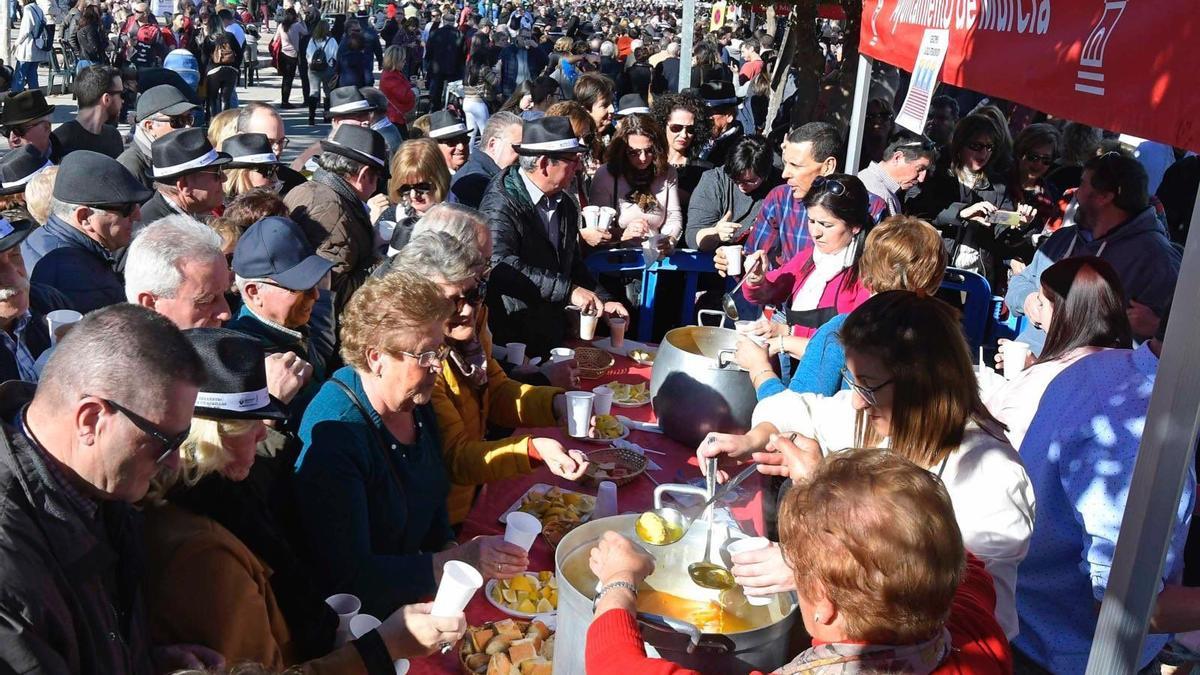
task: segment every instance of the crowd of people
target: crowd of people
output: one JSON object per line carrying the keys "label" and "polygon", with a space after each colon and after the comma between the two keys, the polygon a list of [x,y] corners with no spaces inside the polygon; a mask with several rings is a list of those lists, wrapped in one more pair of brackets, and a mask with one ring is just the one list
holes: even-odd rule
{"label": "crowd of people", "polygon": [[[759,397],[748,431],[709,434],[696,451],[728,471],[748,461],[783,485],[770,507],[770,547],[733,556],[732,575],[749,596],[794,592],[811,646],[775,672],[1076,673],[1084,671],[1117,542],[1200,174],[1196,156],[945,86],[920,134],[894,124],[906,76],[886,69],[872,84],[861,166],[845,166],[846,130],[823,120],[792,124],[793,85],[776,116],[767,115],[774,82],[799,80],[776,53],[777,34],[741,19],[695,35],[694,54],[681,56],[679,7],[641,2],[397,3],[336,7],[297,1],[180,0],[168,15],[142,2],[23,0],[0,121],[10,149],[0,158],[0,610],[0,663],[17,672],[144,673],[256,664],[267,672],[392,673],[394,659],[426,655],[464,636],[465,616],[432,617],[429,603],[447,561],[465,561],[488,578],[509,579],[528,569],[528,553],[497,535],[457,540],[480,486],[544,468],[570,482],[584,475],[588,457],[555,439],[511,431],[564,424],[567,392],[582,387],[574,360],[502,365],[493,346],[520,343],[536,358],[575,339],[582,314],[640,325],[641,275],[590,269],[592,255],[623,249],[650,262],[688,248],[712,255],[714,269],[691,299],[667,280],[657,290],[654,335],[662,336],[683,301],[716,306],[736,265],[740,331],[735,358]],[[634,543],[608,532],[591,553],[599,582],[587,650],[588,673],[692,672],[644,654],[635,621],[637,591],[655,563]],[[1200,544],[1189,540],[1196,476],[1187,475],[1140,668],[1200,653]],[[959,293],[942,289],[947,270],[982,277],[1029,349],[1026,363],[1005,363],[1003,344],[968,345]],[[57,125],[37,72],[55,52],[73,69],[74,118]],[[351,592],[382,625],[342,646],[327,595]],[[285,122],[298,76],[308,124],[329,130],[307,148],[292,147]],[[262,51],[280,77],[278,104],[248,100]],[[828,69],[839,67],[840,36],[822,32]],[[680,58],[691,58],[690,83],[680,81]]]}

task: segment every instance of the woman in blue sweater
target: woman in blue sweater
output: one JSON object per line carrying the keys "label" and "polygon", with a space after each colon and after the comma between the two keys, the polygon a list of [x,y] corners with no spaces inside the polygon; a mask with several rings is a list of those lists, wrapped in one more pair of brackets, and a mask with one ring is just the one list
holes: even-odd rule
{"label": "woman in blue sweater", "polygon": [[336,371],[318,392],[304,414],[299,431],[303,447],[294,467],[293,488],[300,528],[319,584],[326,593],[351,593],[361,598],[363,611],[378,617],[434,593],[446,561],[463,560],[490,578],[510,578],[524,571],[529,561],[523,549],[505,542],[501,536],[480,537],[456,547],[445,507],[449,489],[431,396],[446,351],[442,328],[453,306],[436,284],[409,271],[394,268],[385,275],[371,279],[353,295],[342,316],[341,353],[348,366]]}
{"label": "woman in blue sweater", "polygon": [[[859,267],[862,283],[873,295],[892,290],[905,290],[934,295],[941,284],[947,263],[947,258],[939,232],[924,220],[896,215],[879,224],[868,234]],[[838,314],[819,328],[799,353],[788,354],[801,360],[787,386],[777,377],[769,358],[776,355],[773,342],[770,347],[761,347],[745,337],[740,339],[736,356],[739,364],[750,373],[760,401],[788,389],[800,393],[814,393],[832,397],[838,390],[850,388],[842,376],[846,356],[837,335],[849,314]]]}

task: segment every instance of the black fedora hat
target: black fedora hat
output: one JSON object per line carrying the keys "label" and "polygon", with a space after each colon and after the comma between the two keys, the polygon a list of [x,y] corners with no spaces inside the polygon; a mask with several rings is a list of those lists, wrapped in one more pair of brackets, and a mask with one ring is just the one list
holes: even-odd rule
{"label": "black fedora hat", "polygon": [[185,330],[184,334],[198,353],[205,366],[206,381],[197,396],[194,411],[195,415],[212,419],[282,420],[288,417],[286,405],[268,393],[264,351],[257,339],[236,331],[223,328],[197,328]]}
{"label": "black fedora hat", "polygon": [[222,167],[231,161],[230,155],[216,151],[207,139],[204,128],[185,128],[170,132],[152,142],[151,151],[154,181],[168,183],[179,177],[206,170],[212,167]]}
{"label": "black fedora hat", "polygon": [[329,112],[332,117],[337,117],[347,115],[354,115],[373,111],[375,107],[364,95],[357,86],[347,85],[332,90],[329,95],[330,108]]}
{"label": "black fedora hat", "polygon": [[232,158],[225,168],[250,168],[282,164],[281,160],[275,154],[268,138],[265,134],[257,133],[244,133],[231,136],[222,143],[222,151]]}
{"label": "black fedora hat", "polygon": [[468,136],[468,129],[464,121],[452,112],[446,110],[442,110],[430,114],[430,126],[429,137],[435,140],[440,140]]}
{"label": "black fedora hat", "polygon": [[722,80],[711,80],[703,83],[699,88],[698,94],[708,108],[737,105],[741,99],[737,96],[733,83]]}
{"label": "black fedora hat", "polygon": [[378,132],[364,127],[348,124],[343,124],[337,128],[332,137],[320,141],[323,151],[343,156],[379,170],[387,178],[389,173],[386,159],[387,155],[386,142]]}
{"label": "black fedora hat", "polygon": [[119,162],[108,155],[88,150],[75,150],[65,155],[59,167],[53,190],[53,196],[63,202],[92,206],[96,205],[144,203],[155,195],[154,191],[146,188],[144,184]]}
{"label": "black fedora hat", "polygon": [[6,251],[20,244],[33,230],[33,223],[31,219],[10,220],[0,216],[0,252]]}
{"label": "black fedora hat", "polygon": [[5,98],[3,104],[3,111],[0,115],[0,124],[6,127],[17,126],[38,120],[49,115],[54,112],[57,106],[47,104],[45,95],[40,89],[31,89]]}
{"label": "black fedora hat", "polygon": [[28,183],[39,173],[53,164],[43,156],[39,150],[31,145],[23,145],[7,153],[0,160],[0,196],[15,194],[23,191]]}
{"label": "black fedora hat", "polygon": [[562,116],[552,116],[524,122],[522,143],[512,145],[519,155],[543,155],[570,154],[586,152],[588,148],[580,143],[573,130],[569,119]]}
{"label": "black fedora hat", "polygon": [[622,117],[632,114],[650,114],[651,110],[644,99],[639,95],[634,93],[624,95],[619,100],[617,110],[615,116]]}

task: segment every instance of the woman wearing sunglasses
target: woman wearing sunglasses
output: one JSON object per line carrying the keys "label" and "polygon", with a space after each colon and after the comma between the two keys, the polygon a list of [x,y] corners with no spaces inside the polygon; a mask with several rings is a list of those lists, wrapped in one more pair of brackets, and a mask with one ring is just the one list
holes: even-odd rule
{"label": "woman wearing sunglasses", "polygon": [[711,135],[707,109],[701,100],[691,94],[669,93],[654,97],[652,113],[659,124],[665,131],[667,146],[667,163],[675,170],[678,177],[677,189],[683,208],[687,209],[690,195],[696,188],[703,173],[714,167],[711,163],[697,158],[701,144],[696,141]]}
{"label": "woman wearing sunglasses", "polygon": [[1022,229],[1024,250],[1020,252],[1020,258],[1026,261],[1031,260],[1034,247],[1032,236],[1057,230],[1061,225],[1063,210],[1060,204],[1062,193],[1045,179],[1047,175],[1056,162],[1061,135],[1054,126],[1044,123],[1030,124],[1018,134],[1014,142],[1015,165],[1009,182],[1010,197],[1019,207],[1033,208],[1033,218]]}
{"label": "woman wearing sunglasses", "polygon": [[[402,143],[392,158],[388,185],[389,199],[396,207],[405,206],[412,210],[418,218],[435,205],[444,202],[449,191],[450,173],[437,142],[431,139],[414,139]],[[380,219],[388,219],[386,214]]]}
{"label": "woman wearing sunglasses", "polygon": [[661,128],[651,115],[633,114],[621,119],[608,149],[606,164],[598,169],[592,183],[588,202],[592,205],[613,208],[617,211],[616,227],[619,231],[621,244],[625,246],[638,246],[645,240],[660,234],[658,251],[666,256],[683,233],[683,211],[677,191],[677,174],[667,163],[666,140]]}
{"label": "woman wearing sunglasses", "polygon": [[[930,222],[942,232],[944,238],[952,242],[950,261],[952,266],[980,273],[993,281],[993,291],[1004,287],[1003,268],[994,264],[1009,256],[1010,251],[1000,241],[1009,225],[992,223],[991,219],[997,211],[1016,211],[1017,207],[1009,195],[1006,177],[997,170],[998,165],[1009,165],[1009,158],[1001,158],[1004,134],[989,115],[974,113],[961,119],[955,128],[951,141],[947,160],[910,193],[905,205],[906,213]],[[1029,223],[1033,209],[1022,209],[1020,219],[1022,226]]]}
{"label": "woman wearing sunglasses", "polygon": [[[783,475],[784,456],[763,451],[775,436],[792,433],[798,446],[818,449],[823,456],[856,447],[886,447],[938,476],[950,495],[966,549],[984,561],[996,584],[996,617],[1011,640],[1018,628],[1014,594],[1017,566],[1027,552],[1034,519],[1034,494],[1021,460],[1004,436],[1004,428],[982,404],[970,356],[955,309],[928,294],[897,290],[876,295],[850,314],[839,334],[846,353],[843,376],[851,387],[830,397],[786,391],[761,401],[755,409],[752,429],[747,435],[710,434],[697,451],[704,457],[727,455],[766,464],[762,472]],[[776,548],[735,556],[732,570],[740,586],[772,593],[789,589],[793,577]]]}
{"label": "woman wearing sunglasses", "polygon": [[492,354],[491,336],[486,327],[485,300],[487,279],[487,259],[483,257],[475,237],[464,241],[447,232],[424,231],[417,234],[393,261],[394,266],[414,272],[437,283],[455,309],[445,327],[445,341],[449,349],[435,385],[432,399],[442,440],[442,451],[451,485],[448,506],[451,525],[459,523],[466,518],[479,485],[530,472],[542,462],[556,475],[576,481],[587,467],[586,458],[577,450],[567,451],[558,440],[542,437],[516,436],[495,440],[485,439],[489,424],[504,428],[527,427],[549,427],[559,425],[565,411],[564,391],[558,387],[529,385],[508,378]]}
{"label": "woman wearing sunglasses", "polygon": [[197,399],[190,430],[182,441],[177,468],[157,477],[146,500],[147,596],[154,639],[205,645],[222,655],[227,663],[253,662],[274,672],[298,665],[306,672],[393,674],[393,659],[429,654],[440,642],[456,640],[466,628],[465,617],[437,618],[428,615],[430,605],[414,605],[392,612],[377,629],[346,646],[334,647],[338,619],[295,552],[267,497],[281,466],[273,457],[257,457],[257,447],[269,433],[264,422],[286,418],[285,405],[267,394],[264,354],[255,339],[227,329],[192,329],[185,333],[205,364],[207,383]]}
{"label": "woman wearing sunglasses", "polygon": [[379,618],[435,592],[446,561],[458,559],[478,569],[486,578],[511,578],[523,572],[529,563],[525,551],[498,536],[480,537],[455,547],[446,507],[449,489],[437,417],[430,399],[449,350],[445,343],[445,324],[456,308],[438,283],[414,271],[394,265],[386,272],[370,279],[352,295],[341,317],[341,356],[348,365],[335,372],[311,401],[300,423],[301,450],[290,481],[300,530],[321,594],[345,592],[360,597],[363,611]]}
{"label": "woman wearing sunglasses", "polygon": [[746,299],[760,305],[772,304],[786,308],[787,323],[762,320],[755,325],[754,334],[767,338],[773,353],[784,351],[799,353],[803,351],[798,340],[788,338],[810,338],[822,324],[838,315],[850,312],[865,301],[869,293],[862,283],[859,267],[866,237],[874,222],[869,211],[869,194],[859,178],[842,174],[815,178],[803,200],[807,213],[811,243],[776,270],[764,270],[766,255],[759,250],[744,261],[745,278],[742,290]]}
{"label": "woman wearing sunglasses", "polygon": [[228,137],[221,145],[222,151],[231,155],[233,159],[227,166],[224,188],[227,203],[253,188],[268,187],[278,192],[282,184],[277,175],[278,167],[283,163],[275,154],[267,135],[258,133],[242,133]]}

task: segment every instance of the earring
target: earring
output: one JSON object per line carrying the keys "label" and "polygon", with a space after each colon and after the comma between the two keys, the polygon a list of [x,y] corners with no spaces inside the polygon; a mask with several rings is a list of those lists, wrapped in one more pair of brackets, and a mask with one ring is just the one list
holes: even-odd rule
{"label": "earring", "polygon": [[821,620],[821,616],[818,612],[813,615],[813,621],[817,623],[820,623],[822,619]]}

